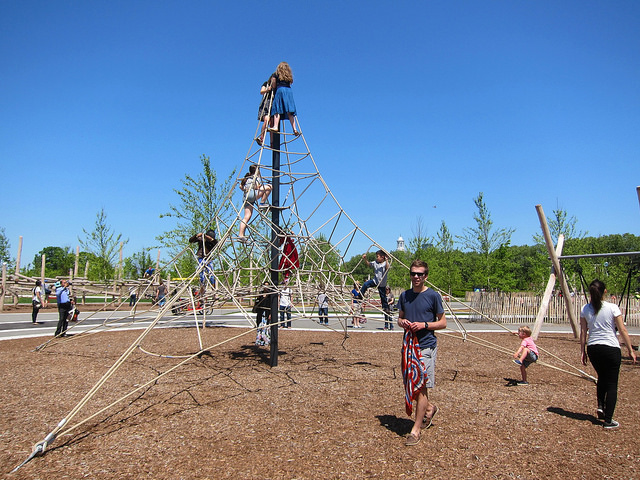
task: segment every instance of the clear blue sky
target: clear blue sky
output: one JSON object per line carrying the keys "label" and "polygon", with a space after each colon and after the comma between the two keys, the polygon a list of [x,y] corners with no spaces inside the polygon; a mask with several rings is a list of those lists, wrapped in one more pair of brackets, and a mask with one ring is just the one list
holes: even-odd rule
{"label": "clear blue sky", "polygon": [[443,219],[454,235],[473,225],[474,199],[482,190],[496,228],[515,228],[512,244],[529,244],[540,229],[534,206],[541,203],[549,216],[557,205],[578,218],[578,228],[592,235],[639,232],[640,212],[635,187],[640,184],[640,3],[636,1],[429,1],[417,2],[359,1],[287,2],[0,0],[0,153],[2,201],[0,220],[15,252],[20,234],[24,237],[23,266],[45,245],[76,247],[83,228],[92,230],[97,212],[104,207],[110,226],[130,239],[125,256],[155,244],[155,236],[173,225],[158,216],[178,199],[174,193],[185,173],[198,174],[200,154],[209,155],[220,178],[242,164],[257,126],[258,88],[280,61],[290,62],[295,78],[293,88],[303,133],[323,176],[346,211],[377,242],[391,250],[400,234],[408,241],[420,216],[429,236],[436,234]]}

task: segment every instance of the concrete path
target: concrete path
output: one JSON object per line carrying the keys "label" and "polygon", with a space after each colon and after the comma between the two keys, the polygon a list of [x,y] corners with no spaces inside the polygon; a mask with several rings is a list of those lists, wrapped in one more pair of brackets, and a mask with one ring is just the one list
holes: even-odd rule
{"label": "concrete path", "polygon": [[[0,313],[0,340],[53,336],[58,320],[57,309],[50,308],[39,312],[37,325],[31,322],[31,313]],[[125,318],[131,313],[127,310],[118,312],[81,313],[79,324],[70,323],[69,333],[78,333],[89,329],[106,330],[115,328],[138,329],[146,328],[156,317],[156,310],[139,313],[134,317]],[[384,334],[400,334],[400,330],[394,322],[394,330],[390,331],[384,330],[384,317],[379,314],[366,314],[367,322],[362,329],[354,329],[351,325],[351,319],[343,317],[329,314],[329,326],[319,325],[314,319],[292,317],[292,330],[331,330],[344,331],[345,327],[350,334],[357,334],[361,332],[372,332]],[[207,326],[247,327],[251,324],[242,314],[232,310],[215,310],[213,315],[205,315]],[[179,317],[170,315],[162,318],[158,326],[162,328],[194,326],[196,321],[193,314]],[[506,332],[505,328],[489,322],[469,322],[461,315],[462,326],[468,331],[479,332]],[[541,332],[573,333],[569,325],[544,324]],[[448,319],[449,327],[446,331],[460,331],[449,314]],[[510,331],[515,332],[520,324],[504,324]],[[640,335],[640,328],[629,328],[630,335]],[[197,314],[197,320],[200,325],[204,317]]]}

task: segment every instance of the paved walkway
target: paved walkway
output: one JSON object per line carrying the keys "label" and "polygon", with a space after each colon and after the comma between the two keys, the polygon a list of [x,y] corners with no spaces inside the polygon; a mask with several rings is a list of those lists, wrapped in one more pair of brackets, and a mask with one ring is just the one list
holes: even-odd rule
{"label": "paved walkway", "polygon": [[[31,322],[31,313],[0,313],[0,340],[50,336],[54,334],[58,319],[57,309],[50,308],[39,312],[37,325]],[[156,311],[139,312],[134,318],[124,318],[129,314],[128,310],[118,312],[99,312],[87,319],[93,312],[81,313],[79,324],[70,323],[70,333],[84,331],[91,328],[103,330],[108,328],[105,324],[114,327],[130,329],[144,329],[156,318]],[[367,314],[367,322],[362,329],[353,329],[350,318],[329,315],[329,326],[319,325],[315,319],[292,317],[292,330],[331,330],[344,331],[346,326],[348,333],[372,332],[384,334],[401,333],[394,321],[394,331],[384,331],[384,317],[379,314]],[[249,322],[242,314],[232,310],[216,310],[213,315],[205,315],[207,326],[244,327],[249,326]],[[463,320],[462,326],[468,331],[479,332],[507,332],[505,328],[490,322],[468,322]],[[167,316],[162,318],[159,327],[164,328],[179,326],[183,327],[195,325],[194,315],[181,317]],[[570,325],[543,324],[542,333],[572,333]],[[459,331],[453,319],[449,316],[449,331]],[[515,332],[520,324],[504,324],[509,331]],[[640,335],[640,328],[632,326],[629,330],[630,335]],[[197,315],[198,323],[202,322],[203,316]]]}

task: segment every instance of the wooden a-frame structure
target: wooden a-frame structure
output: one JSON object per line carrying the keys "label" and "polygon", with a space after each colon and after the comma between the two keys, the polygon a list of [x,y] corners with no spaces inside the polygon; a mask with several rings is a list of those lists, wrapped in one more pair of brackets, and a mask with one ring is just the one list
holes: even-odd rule
{"label": "wooden a-frame structure", "polygon": [[[562,274],[561,259],[591,258],[598,257],[625,256],[640,256],[640,252],[626,252],[595,254],[562,256],[562,251],[564,244],[564,235],[559,235],[558,240],[558,244],[554,247],[542,206],[538,204],[535,208],[538,214],[539,219],[545,242],[552,264],[552,269],[535,322],[531,337],[536,340],[540,332],[544,318],[547,313],[550,299],[557,279],[559,281],[574,336],[574,338],[578,338],[579,331],[577,321],[573,307],[573,301],[565,278]],[[636,190],[639,202],[640,204],[640,186],[636,186]]]}

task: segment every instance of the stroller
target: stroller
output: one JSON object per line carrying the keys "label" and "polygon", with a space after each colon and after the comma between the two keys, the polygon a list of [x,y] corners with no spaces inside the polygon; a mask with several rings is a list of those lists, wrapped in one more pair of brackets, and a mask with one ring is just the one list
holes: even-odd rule
{"label": "stroller", "polygon": [[75,303],[72,308],[69,312],[67,317],[67,321],[72,322],[77,322],[80,312],[76,306]]}

